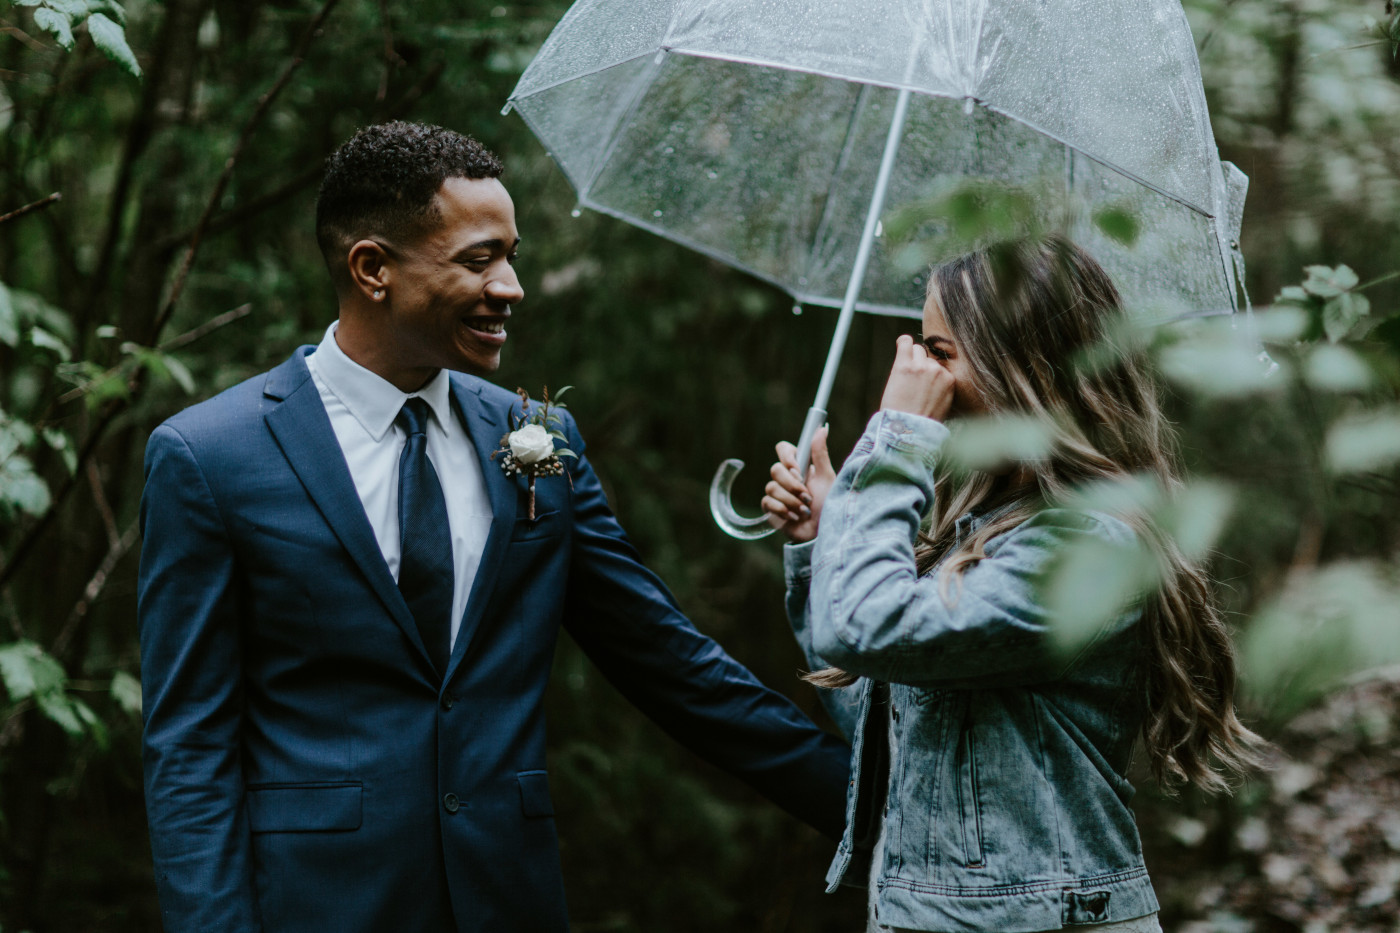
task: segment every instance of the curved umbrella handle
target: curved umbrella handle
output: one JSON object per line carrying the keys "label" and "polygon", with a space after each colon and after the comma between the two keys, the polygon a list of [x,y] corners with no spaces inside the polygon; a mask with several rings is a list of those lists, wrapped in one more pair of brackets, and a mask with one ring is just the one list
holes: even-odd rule
{"label": "curved umbrella handle", "polygon": [[712,515],[717,525],[729,536],[742,540],[757,540],[772,534],[776,529],[769,525],[765,517],[744,517],[733,508],[731,491],[734,480],[745,465],[743,460],[727,459],[718,468],[710,486],[710,504]]}
{"label": "curved umbrella handle", "polygon": [[[756,540],[767,536],[775,530],[763,516],[751,518],[740,515],[734,508],[732,502],[732,483],[744,466],[744,461],[736,459],[727,459],[719,466],[712,481],[710,491],[710,503],[712,515],[717,525],[730,536],[742,540]],[[812,440],[815,433],[826,422],[827,412],[818,406],[808,410],[797,448],[799,473],[805,475],[809,466]]]}

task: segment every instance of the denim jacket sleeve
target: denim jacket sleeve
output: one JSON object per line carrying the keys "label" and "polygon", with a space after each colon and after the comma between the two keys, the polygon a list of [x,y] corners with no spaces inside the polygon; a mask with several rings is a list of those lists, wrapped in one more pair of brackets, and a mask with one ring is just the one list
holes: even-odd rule
{"label": "denim jacket sleeve", "polygon": [[[815,543],[784,545],[784,564],[786,588],[786,611],[792,630],[811,670],[816,671],[831,666],[813,651],[809,620],[808,603],[811,579],[811,558]],[[858,723],[861,692],[857,684],[836,689],[819,689],[820,700],[837,726],[849,742],[853,738]]]}
{"label": "denim jacket sleeve", "polygon": [[1049,618],[1040,596],[1038,579],[1055,553],[1090,535],[1119,545],[1133,538],[1128,525],[1107,515],[1049,508],[987,544],[987,557],[945,583],[937,573],[918,577],[914,554],[918,531],[934,500],[934,466],[949,432],[941,423],[919,416],[887,411],[876,414],[843,467],[826,502],[812,561],[811,591],[808,601],[810,651],[845,670],[882,680],[931,687],[995,687],[1043,682],[1063,674],[1070,661],[1055,652],[1046,636]]}

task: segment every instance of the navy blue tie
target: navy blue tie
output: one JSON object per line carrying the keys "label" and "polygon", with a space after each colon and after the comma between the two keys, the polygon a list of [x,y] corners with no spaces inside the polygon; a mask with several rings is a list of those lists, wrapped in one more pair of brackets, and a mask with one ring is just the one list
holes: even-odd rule
{"label": "navy blue tie", "polygon": [[413,397],[406,401],[396,421],[408,434],[400,459],[399,496],[398,500],[401,550],[398,585],[416,621],[420,635],[439,676],[445,673],[450,651],[450,628],[454,586],[452,543],[445,501],[437,475],[427,454],[425,430],[429,419],[429,407],[421,397]]}

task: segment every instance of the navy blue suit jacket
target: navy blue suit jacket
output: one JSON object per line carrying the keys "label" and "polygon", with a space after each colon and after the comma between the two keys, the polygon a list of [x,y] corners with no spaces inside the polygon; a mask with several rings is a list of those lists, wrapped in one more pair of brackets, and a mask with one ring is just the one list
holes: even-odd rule
{"label": "navy blue suit jacket", "polygon": [[571,419],[564,430],[579,460],[564,460],[572,476],[539,479],[535,521],[526,518],[526,486],[488,459],[505,432],[516,395],[474,377],[452,374],[452,397],[480,457],[493,510],[490,534],[446,674],[440,683],[379,549],[306,363],[307,346],[279,367],[174,416],[154,432],[147,448],[140,591],[146,797],[162,913],[168,931],[395,933],[568,930],[546,766],[542,697],[560,624],[624,694],[677,739],[833,837],[842,827],[849,752],[692,627],[659,580],[645,569],[610,510]]}

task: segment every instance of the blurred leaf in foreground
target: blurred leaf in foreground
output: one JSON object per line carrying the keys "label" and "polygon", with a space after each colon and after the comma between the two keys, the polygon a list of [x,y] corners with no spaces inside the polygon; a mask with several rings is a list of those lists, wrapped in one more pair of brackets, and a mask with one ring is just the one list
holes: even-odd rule
{"label": "blurred leaf in foreground", "polygon": [[1372,373],[1370,367],[1362,357],[1349,347],[1328,343],[1317,346],[1308,353],[1304,369],[1304,377],[1309,386],[1320,391],[1346,392],[1361,391],[1372,385]]}
{"label": "blurred leaf in foreground", "polygon": [[[1140,534],[1131,540],[1118,542],[1087,536],[1068,547],[1046,580],[1046,597],[1053,622],[1053,640],[1061,651],[1071,654],[1154,590],[1167,572],[1163,554]],[[1138,527],[1152,527],[1193,561],[1204,559],[1218,540],[1234,507],[1234,491],[1220,482],[1198,481],[1170,493],[1150,477],[1133,477],[1123,480],[1099,482],[1084,487],[1066,505],[1083,511],[1106,513]]]}
{"label": "blurred leaf in foreground", "polygon": [[1338,473],[1374,470],[1386,467],[1400,460],[1400,408],[1391,407],[1352,415],[1338,420],[1329,430],[1326,439],[1326,459],[1330,469]]}
{"label": "blurred leaf in foreground", "polygon": [[1262,349],[1252,328],[1238,325],[1232,320],[1192,321],[1171,336],[1175,338],[1159,352],[1159,365],[1164,376],[1181,386],[1211,397],[1238,397],[1277,390],[1285,382],[1284,373],[1273,371],[1260,355]]}
{"label": "blurred leaf in foreground", "polygon": [[954,422],[951,433],[943,449],[943,455],[954,468],[973,471],[997,471],[1009,464],[1043,459],[1050,453],[1054,442],[1054,427],[1043,420],[1029,416],[1002,415],[998,416],[959,419]]}
{"label": "blurred leaf in foreground", "polygon": [[1343,562],[1297,576],[1252,622],[1241,641],[1241,675],[1249,694],[1262,705],[1283,716],[1303,706],[1322,693],[1358,673],[1400,661],[1400,591],[1393,574],[1381,565],[1367,562]]}

